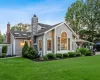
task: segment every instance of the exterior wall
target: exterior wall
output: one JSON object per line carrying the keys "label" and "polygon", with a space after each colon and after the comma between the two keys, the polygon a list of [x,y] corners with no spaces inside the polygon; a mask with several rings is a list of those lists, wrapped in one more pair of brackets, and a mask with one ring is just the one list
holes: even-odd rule
{"label": "exterior wall", "polygon": [[20,56],[22,53],[22,47],[20,45],[20,41],[23,41],[23,39],[15,39],[14,43],[15,41],[15,53],[14,54],[18,56]]}
{"label": "exterior wall", "polygon": [[[45,54],[50,53],[54,53],[54,30],[50,30],[52,31],[47,32],[47,34],[45,34]],[[49,40],[49,38],[52,42],[51,45],[52,47],[51,46],[51,51],[47,51],[47,40]]]}
{"label": "exterior wall", "polygon": [[14,46],[14,37],[11,33],[10,36],[11,34],[11,38],[12,50],[12,54],[14,54],[14,49],[15,51]]}
{"label": "exterior wall", "polygon": [[14,45],[13,43],[14,47],[14,52],[15,50],[14,54],[18,56],[21,56],[22,55],[22,51],[23,45],[22,47],[20,43],[24,41],[24,40],[28,40],[26,39],[14,39]]}
{"label": "exterior wall", "polygon": [[[61,37],[61,33],[64,32],[68,33],[67,34],[67,50],[62,50],[58,51],[56,47],[57,54],[58,53],[66,53],[70,51],[72,51],[72,33],[69,29],[65,24],[63,24],[59,26],[56,28],[56,38],[59,37]],[[70,50],[68,50],[68,38],[70,38]],[[57,47],[57,44],[56,45]]]}
{"label": "exterior wall", "polygon": [[[56,28],[50,31],[45,34],[45,52],[44,50],[45,54],[50,53],[66,53],[70,51],[72,51],[72,33],[68,27],[64,24],[60,25]],[[58,44],[57,46],[57,37],[61,37],[61,33],[63,32],[66,32],[67,34],[67,49],[68,47],[68,38],[70,38],[70,50],[66,49],[68,50],[62,50],[58,51],[57,48]],[[47,51],[47,40],[50,39],[52,40],[52,51]]]}

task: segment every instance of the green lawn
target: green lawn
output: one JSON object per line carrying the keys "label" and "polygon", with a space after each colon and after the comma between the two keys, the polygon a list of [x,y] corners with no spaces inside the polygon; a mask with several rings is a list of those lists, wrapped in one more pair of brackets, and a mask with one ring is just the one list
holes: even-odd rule
{"label": "green lawn", "polygon": [[5,59],[0,59],[0,80],[100,80],[100,56],[92,56],[88,57],[72,58],[68,59],[60,60],[53,61],[41,62],[34,62],[27,59],[21,58]]}

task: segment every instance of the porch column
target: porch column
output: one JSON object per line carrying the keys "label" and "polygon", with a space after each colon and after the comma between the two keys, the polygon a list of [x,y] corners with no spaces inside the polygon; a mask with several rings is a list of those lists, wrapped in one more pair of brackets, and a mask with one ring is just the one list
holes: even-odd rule
{"label": "porch column", "polygon": [[46,55],[45,50],[45,33],[43,36],[43,42],[42,40],[43,46],[43,56]]}
{"label": "porch column", "polygon": [[54,51],[55,55],[57,52],[56,48],[57,49],[56,41],[57,43],[56,34],[56,27],[54,30]]}

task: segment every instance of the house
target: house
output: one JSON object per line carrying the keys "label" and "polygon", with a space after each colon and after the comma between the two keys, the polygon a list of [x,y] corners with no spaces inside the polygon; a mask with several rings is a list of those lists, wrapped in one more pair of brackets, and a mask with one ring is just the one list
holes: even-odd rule
{"label": "house", "polygon": [[[31,25],[28,30],[27,32],[17,31],[10,31],[10,26],[9,28],[10,24],[8,22],[7,29],[8,34],[7,38],[8,43],[11,43],[12,45],[13,51],[12,51],[14,55],[21,55],[22,53],[22,49],[24,45],[25,41],[27,42],[29,46],[33,46],[38,52],[39,54],[40,52],[41,56],[45,55],[49,53],[55,53],[53,54],[60,53],[66,53],[71,51],[75,51],[77,47],[77,46],[76,42],[79,38],[76,33],[72,30],[68,23],[64,22],[59,23],[54,25],[49,25],[41,23],[38,22],[38,19],[36,15],[34,15],[31,21],[32,21],[31,24]],[[9,31],[10,32],[10,36],[9,33]]]}

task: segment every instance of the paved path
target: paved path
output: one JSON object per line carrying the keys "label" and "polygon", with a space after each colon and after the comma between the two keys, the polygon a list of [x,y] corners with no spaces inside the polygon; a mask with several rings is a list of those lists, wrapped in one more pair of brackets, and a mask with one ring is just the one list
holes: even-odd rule
{"label": "paved path", "polygon": [[1,59],[6,59],[11,58],[22,57],[20,56],[13,56],[15,57],[10,57],[0,58]]}
{"label": "paved path", "polygon": [[100,55],[100,52],[96,52],[96,55]]}

